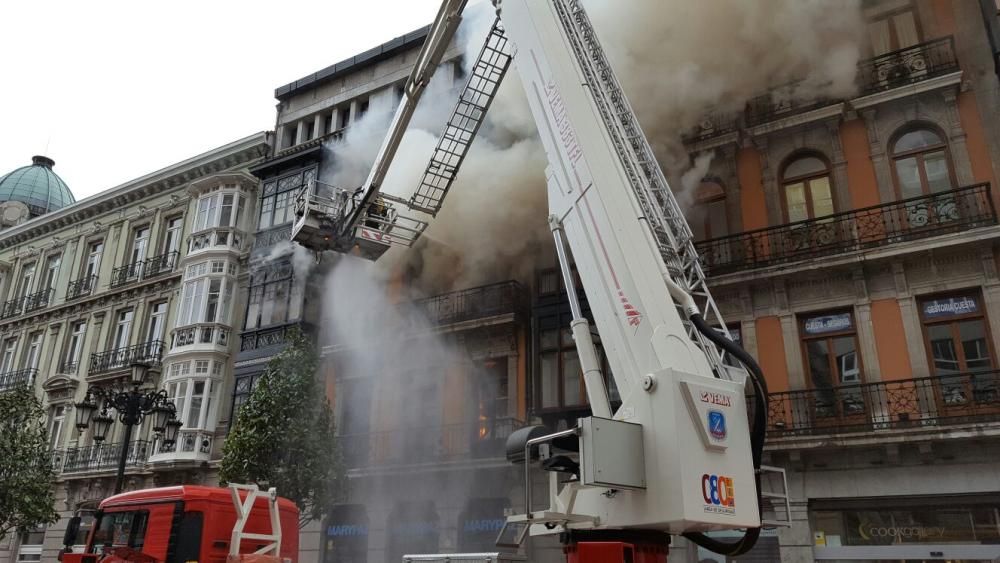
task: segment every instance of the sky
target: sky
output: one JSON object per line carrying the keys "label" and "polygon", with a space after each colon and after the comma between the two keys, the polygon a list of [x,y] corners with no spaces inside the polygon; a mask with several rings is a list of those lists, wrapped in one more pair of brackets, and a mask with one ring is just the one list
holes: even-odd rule
{"label": "sky", "polygon": [[0,3],[0,19],[5,25],[0,37],[0,175],[30,163],[32,155],[43,154],[56,161],[55,169],[79,200],[253,133],[274,128],[275,116],[274,89],[433,21],[441,0],[287,0],[267,2],[256,0],[175,0],[167,3],[129,0],[7,0]]}

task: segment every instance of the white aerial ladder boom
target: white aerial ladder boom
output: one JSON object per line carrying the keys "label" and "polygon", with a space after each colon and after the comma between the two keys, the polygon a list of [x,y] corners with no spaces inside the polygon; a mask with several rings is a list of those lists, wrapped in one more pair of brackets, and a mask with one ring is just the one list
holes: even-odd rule
{"label": "white aerial ladder boom", "polygon": [[[433,216],[439,210],[511,59],[520,77],[549,163],[546,169],[550,223],[567,289],[574,287],[569,264],[575,261],[622,403],[613,413],[587,321],[572,289],[568,291],[573,319],[571,323],[593,416],[581,419],[576,426],[554,434],[533,426],[515,432],[508,443],[508,457],[525,462],[525,512],[508,517],[508,526],[519,529],[515,544],[527,534],[640,531],[683,535],[715,551],[741,555],[752,546],[761,525],[759,478],[766,413],[766,387],[756,362],[729,339],[722,319],[708,289],[689,228],[579,0],[493,0],[498,15],[445,133],[412,198],[383,197],[378,192],[421,92],[454,33],[464,2],[446,0],[430,33],[399,108],[367,182],[337,210],[321,209],[335,235],[332,245],[316,241],[325,231],[308,222],[317,214],[307,198],[294,237],[313,248],[347,251],[356,243],[370,259],[382,253],[365,249],[365,228],[376,224],[383,235],[412,231],[411,242],[422,233],[425,222],[413,229],[390,214],[372,218],[372,207],[381,196],[394,205]],[[530,467],[539,456],[549,475],[550,506],[537,510],[532,505]],[[730,546],[707,538],[702,531],[748,528],[745,539]],[[752,438],[745,396],[749,373],[756,401]],[[730,353],[745,369],[725,359]],[[574,450],[568,455],[556,455],[559,449]],[[475,99],[472,111],[461,105]]]}

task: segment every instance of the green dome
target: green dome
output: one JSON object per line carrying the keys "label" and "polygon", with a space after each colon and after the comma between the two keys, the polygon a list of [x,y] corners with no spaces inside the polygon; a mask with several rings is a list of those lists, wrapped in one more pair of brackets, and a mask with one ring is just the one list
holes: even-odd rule
{"label": "green dome", "polygon": [[75,202],[75,198],[66,184],[52,169],[55,163],[52,159],[42,156],[34,156],[32,165],[19,168],[5,175],[0,178],[0,202],[17,201],[24,203],[33,217],[63,208]]}

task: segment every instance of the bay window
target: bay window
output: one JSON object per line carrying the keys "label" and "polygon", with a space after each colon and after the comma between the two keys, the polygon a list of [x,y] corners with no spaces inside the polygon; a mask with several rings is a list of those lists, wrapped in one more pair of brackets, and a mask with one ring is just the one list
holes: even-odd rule
{"label": "bay window", "polygon": [[[202,196],[198,201],[194,227],[194,232],[198,232],[206,229],[220,227],[231,227],[238,228],[242,213],[245,206],[245,197],[241,194],[229,191],[221,191]],[[230,189],[236,186],[225,186]]]}
{"label": "bay window", "polygon": [[[167,372],[166,390],[169,398],[176,406],[177,419],[183,423],[183,430],[197,429],[202,430],[211,430],[215,427],[213,407],[216,403],[214,396],[221,387],[221,360],[194,360],[195,366],[193,375],[191,369],[191,360],[170,363]],[[209,364],[215,364],[211,369]]]}
{"label": "bay window", "polygon": [[294,218],[294,202],[297,192],[316,178],[317,167],[312,167],[305,170],[301,170],[278,178],[266,181],[263,186],[258,227],[259,231],[291,222]]}
{"label": "bay window", "polygon": [[[225,261],[212,261],[211,265],[206,261],[188,267],[182,293],[181,306],[177,326],[183,326],[200,323],[212,323],[229,324],[232,298],[237,282],[232,276],[228,275]],[[232,273],[233,268],[227,270]]]}
{"label": "bay window", "polygon": [[294,280],[291,263],[286,260],[257,270],[251,276],[245,329],[251,329],[281,324],[299,319],[301,315],[303,280]]}

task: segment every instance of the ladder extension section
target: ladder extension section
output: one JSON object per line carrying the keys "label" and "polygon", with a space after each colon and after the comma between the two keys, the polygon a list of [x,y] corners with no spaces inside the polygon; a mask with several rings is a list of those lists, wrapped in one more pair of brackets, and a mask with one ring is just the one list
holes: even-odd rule
{"label": "ladder extension section", "polygon": [[420,182],[409,203],[412,209],[436,216],[481,125],[511,62],[508,41],[498,17],[494,22],[476,62]]}
{"label": "ladder extension section", "polygon": [[[670,276],[694,298],[706,322],[725,332],[725,324],[709,291],[707,281],[694,246],[692,233],[629,103],[601,47],[596,34],[580,0],[555,0],[554,4],[567,37],[594,96],[596,104],[632,186],[633,192],[649,225]],[[681,317],[689,336],[705,352],[710,364],[721,377],[728,379],[745,376],[744,370],[726,365],[722,351],[700,334],[682,312]]]}
{"label": "ladder extension section", "polygon": [[[229,556],[239,556],[242,540],[253,540],[270,542],[254,552],[255,556],[271,553],[274,557],[280,557],[282,534],[277,499],[277,491],[273,486],[266,492],[260,490],[257,485],[247,485],[230,483],[229,486],[237,517],[231,538]],[[263,496],[267,496],[269,516],[272,529],[272,534],[247,533],[243,531],[254,508],[257,498]],[[245,499],[240,499],[239,491],[246,491]]]}

